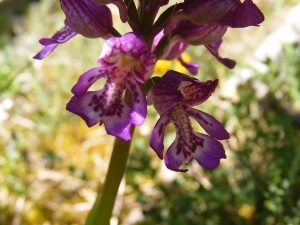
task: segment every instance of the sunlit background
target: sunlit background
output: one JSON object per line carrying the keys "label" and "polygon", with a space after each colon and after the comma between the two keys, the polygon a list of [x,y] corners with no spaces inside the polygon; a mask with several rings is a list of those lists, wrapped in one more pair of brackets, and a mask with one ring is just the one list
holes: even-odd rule
{"label": "sunlit background", "polygon": [[[225,125],[231,136],[230,141],[222,141],[226,149],[227,159],[222,159],[219,167],[212,171],[204,169],[195,162],[185,166],[190,170],[186,173],[178,173],[167,170],[164,164],[149,146],[149,136],[158,116],[153,108],[149,107],[147,120],[135,133],[125,178],[122,182],[111,223],[113,225],[242,225],[295,225],[300,224],[300,39],[300,5],[297,0],[255,0],[266,16],[262,26],[243,29],[229,29],[224,39],[220,55],[237,60],[237,67],[233,70],[227,69],[216,60],[202,46],[190,47],[184,58],[200,63],[201,68],[197,76],[201,81],[219,78],[219,86],[210,99],[198,107],[215,117]],[[103,43],[101,39],[86,39],[78,35],[59,47],[42,61],[32,60],[33,56],[43,47],[37,41],[43,37],[50,37],[63,26],[64,16],[57,0],[1,0],[0,5],[0,193],[0,225],[82,225],[98,191],[103,183],[108,165],[114,138],[107,135],[102,125],[88,128],[82,119],[64,109],[72,94],[70,90],[82,73],[95,66]],[[158,62],[155,72],[159,77],[171,68],[187,73],[177,62]],[[111,6],[115,16],[115,27],[122,33],[129,31],[129,27],[119,22],[116,8]],[[173,127],[168,125],[165,137],[165,146],[171,144],[175,136]],[[195,129],[200,131],[200,127],[195,124]]]}

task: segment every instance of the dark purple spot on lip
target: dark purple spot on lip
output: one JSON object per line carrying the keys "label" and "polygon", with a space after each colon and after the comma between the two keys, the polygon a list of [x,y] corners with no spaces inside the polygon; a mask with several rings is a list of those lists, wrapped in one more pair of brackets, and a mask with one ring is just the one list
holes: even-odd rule
{"label": "dark purple spot on lip", "polygon": [[211,124],[210,122],[210,126],[213,126],[212,122]]}
{"label": "dark purple spot on lip", "polygon": [[92,82],[94,80],[95,76],[93,76],[89,78],[88,81],[88,82]]}

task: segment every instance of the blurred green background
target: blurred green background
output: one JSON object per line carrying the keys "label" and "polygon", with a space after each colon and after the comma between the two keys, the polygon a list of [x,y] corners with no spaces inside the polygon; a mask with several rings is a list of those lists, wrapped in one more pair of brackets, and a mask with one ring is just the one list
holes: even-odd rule
{"label": "blurred green background", "polygon": [[[185,57],[200,63],[201,68],[197,76],[200,80],[219,79],[219,87],[210,99],[198,107],[222,121],[231,135],[230,141],[222,141],[226,149],[227,159],[223,159],[220,166],[212,171],[201,168],[197,163],[192,162],[187,173],[178,173],[167,170],[162,162],[149,147],[149,135],[158,117],[151,106],[145,123],[136,130],[126,174],[118,196],[111,224],[130,225],[238,225],[242,224],[269,225],[300,225],[300,36],[300,6],[297,0],[255,0],[265,14],[266,20],[260,27],[230,30],[226,33],[220,55],[237,60],[237,67],[233,70],[229,70],[215,60],[202,46],[190,47]],[[104,181],[114,139],[106,134],[103,127],[88,128],[80,118],[66,111],[65,106],[72,95],[70,90],[82,73],[95,66],[103,41],[99,39],[86,39],[78,35],[58,48],[42,61],[32,60],[33,56],[43,47],[37,41],[43,37],[49,37],[63,26],[64,15],[59,6],[59,0],[1,0],[0,6],[0,225],[46,225],[83,224],[95,197],[97,189]],[[185,72],[178,62],[163,62],[159,63],[155,71],[159,76],[171,68]],[[165,145],[171,144],[174,137],[174,127],[167,126]],[[123,33],[129,28],[116,21],[115,27]],[[117,21],[117,10],[112,6]],[[199,125],[194,124],[196,129],[201,131]]]}

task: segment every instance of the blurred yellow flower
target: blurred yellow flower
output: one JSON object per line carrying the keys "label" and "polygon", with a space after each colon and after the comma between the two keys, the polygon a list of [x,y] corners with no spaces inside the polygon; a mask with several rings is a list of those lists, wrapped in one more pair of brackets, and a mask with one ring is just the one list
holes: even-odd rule
{"label": "blurred yellow flower", "polygon": [[[158,60],[155,67],[154,72],[154,73],[159,74],[165,74],[168,70],[172,69],[182,73],[186,73],[188,72],[186,68],[183,66],[181,64],[178,60],[171,61],[169,60]],[[181,55],[184,61],[188,61],[187,62],[191,60],[191,58],[190,54],[185,52]]]}

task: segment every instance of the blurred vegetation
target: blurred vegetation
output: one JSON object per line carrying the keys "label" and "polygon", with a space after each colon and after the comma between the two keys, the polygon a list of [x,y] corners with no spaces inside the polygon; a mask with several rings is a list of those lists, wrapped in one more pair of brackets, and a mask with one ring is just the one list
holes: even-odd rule
{"label": "blurred vegetation", "polygon": [[[267,36],[278,28],[287,13],[298,1],[266,1],[257,1],[266,15],[266,22],[259,28],[240,29],[228,32],[223,45],[222,56],[237,59],[238,65],[232,72],[225,68],[212,57],[200,46],[190,48],[187,56],[200,63],[201,68],[198,77],[203,80],[219,78],[220,86],[214,95],[205,103],[199,107],[214,116],[224,124],[231,134],[230,140],[221,142],[226,146],[227,160],[221,160],[221,166],[212,171],[205,170],[196,163],[187,166],[189,173],[177,173],[167,170],[162,162],[149,147],[149,135],[158,117],[153,108],[149,107],[148,117],[143,126],[139,127],[135,134],[125,179],[121,186],[114,213],[113,224],[160,225],[217,225],[221,224],[236,225],[245,224],[254,225],[300,225],[300,144],[300,40],[282,45],[282,51],[278,57],[267,59],[262,63],[267,69],[264,73],[247,63],[247,59]],[[89,40],[79,36],[60,46],[50,55],[42,61],[35,61],[31,59],[42,47],[37,41],[42,37],[48,37],[63,26],[64,15],[60,9],[58,1],[53,0],[27,1],[8,0],[0,2],[0,159],[0,224],[29,225],[83,224],[88,211],[93,203],[97,188],[101,186],[105,176],[114,138],[107,136],[103,127],[88,128],[81,119],[65,110],[65,105],[72,95],[70,91],[80,74],[95,66],[103,41],[95,39]],[[162,74],[171,67],[182,70],[177,62],[168,63],[161,61],[155,73]],[[168,125],[164,144],[168,146],[174,138],[174,128]],[[254,75],[244,79],[239,79],[244,73]],[[234,87],[228,85],[233,80],[239,80]],[[256,41],[249,41],[255,32]],[[123,29],[122,24],[115,24],[118,29]],[[201,128],[195,125],[195,130]]]}

